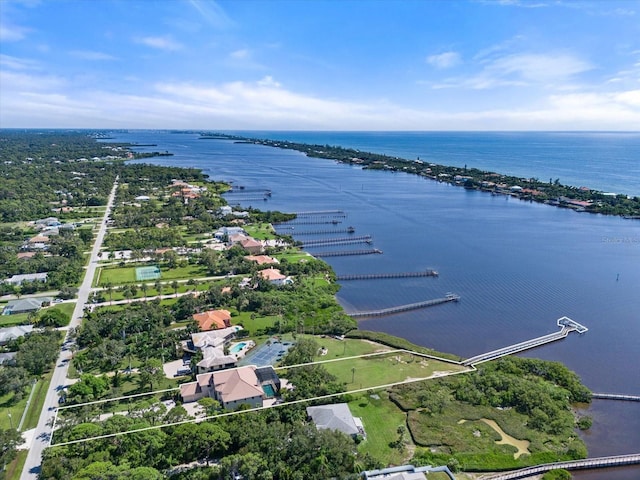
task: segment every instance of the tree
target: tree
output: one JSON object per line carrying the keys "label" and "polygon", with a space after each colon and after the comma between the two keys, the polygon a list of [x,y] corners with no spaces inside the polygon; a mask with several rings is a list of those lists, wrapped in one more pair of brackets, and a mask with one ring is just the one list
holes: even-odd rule
{"label": "tree", "polygon": [[179,283],[175,280],[171,282],[171,287],[174,291],[175,296],[177,297],[179,295],[177,295],[179,287]]}
{"label": "tree", "polygon": [[67,325],[71,319],[69,315],[65,313],[61,310],[57,308],[50,308],[45,310],[37,317],[36,322],[39,327],[61,327]]}
{"label": "tree", "polygon": [[164,373],[161,360],[156,358],[149,358],[143,362],[139,370],[139,382],[142,388],[148,384],[150,388],[150,391],[153,391],[153,385],[161,381],[164,377]]}
{"label": "tree", "polygon": [[[4,429],[0,428],[0,465],[3,469],[12,461],[15,456],[17,447],[23,441],[22,436],[16,429]],[[0,478],[4,478],[4,472],[0,470]]]}

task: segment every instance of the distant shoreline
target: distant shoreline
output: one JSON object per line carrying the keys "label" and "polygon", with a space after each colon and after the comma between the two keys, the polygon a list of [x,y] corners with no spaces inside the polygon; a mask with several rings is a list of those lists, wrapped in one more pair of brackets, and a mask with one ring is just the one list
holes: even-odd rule
{"label": "distant shoreline", "polygon": [[209,140],[232,140],[238,143],[249,143],[277,148],[296,150],[312,157],[327,159],[343,163],[360,166],[365,169],[385,170],[415,174],[433,180],[472,190],[484,191],[493,195],[507,195],[525,201],[540,203],[581,212],[617,216],[628,219],[640,219],[640,197],[623,194],[607,193],[583,187],[570,186],[559,183],[559,179],[542,182],[535,178],[522,178],[473,168],[446,166],[418,160],[414,161],[392,156],[336,146],[316,145],[279,140],[258,139],[226,134],[216,133],[211,135],[201,134],[200,139]]}

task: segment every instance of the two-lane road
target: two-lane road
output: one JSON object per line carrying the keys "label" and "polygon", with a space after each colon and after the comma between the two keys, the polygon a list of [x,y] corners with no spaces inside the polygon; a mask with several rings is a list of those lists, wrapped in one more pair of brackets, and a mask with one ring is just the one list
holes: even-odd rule
{"label": "two-lane road", "polygon": [[[54,368],[51,381],[39,419],[22,473],[21,480],[35,480],[40,472],[43,451],[49,444],[52,433],[52,421],[55,409],[58,404],[58,391],[65,386],[71,353],[63,349]],[[79,326],[82,320],[85,306],[88,300],[98,261],[98,257],[106,232],[107,224],[114,201],[118,185],[118,177],[116,177],[98,233],[92,249],[89,263],[86,269],[85,276],[78,292],[78,300],[70,322],[69,329]]]}

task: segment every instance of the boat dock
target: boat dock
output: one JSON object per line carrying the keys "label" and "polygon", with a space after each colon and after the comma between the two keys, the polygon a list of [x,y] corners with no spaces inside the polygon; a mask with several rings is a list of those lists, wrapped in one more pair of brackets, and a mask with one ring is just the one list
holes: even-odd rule
{"label": "boat dock", "polygon": [[358,255],[379,254],[383,254],[382,250],[376,249],[368,249],[364,250],[354,250],[338,251],[334,251],[314,253],[313,256],[318,257],[330,257],[341,256]]}
{"label": "boat dock", "polygon": [[351,243],[372,243],[372,235],[364,235],[362,236],[356,236],[336,238],[332,238],[312,240],[307,241],[302,243],[304,247],[318,247],[332,245],[336,244]]}
{"label": "boat dock", "polygon": [[640,402],[640,395],[615,394],[609,393],[597,393],[592,393],[592,398],[595,399],[616,400],[623,401],[631,401]]}
{"label": "boat dock", "polygon": [[[297,220],[286,222],[287,226],[310,225],[329,224],[333,224],[335,225],[343,222],[340,220],[333,219],[331,220]],[[281,222],[275,222],[274,225],[280,225]]]}
{"label": "boat dock", "polygon": [[331,215],[335,216],[346,217],[346,213],[342,210],[320,210],[318,211],[311,211],[293,212],[295,215],[300,216],[325,215]]}
{"label": "boat dock", "polygon": [[537,475],[540,475],[551,470],[561,469],[574,470],[602,468],[622,466],[640,464],[640,454],[628,454],[626,455],[600,457],[552,463],[528,467],[513,471],[490,474],[481,476],[479,480],[509,480],[527,478]]}
{"label": "boat dock", "polygon": [[510,355],[534,348],[555,341],[563,339],[571,332],[575,331],[581,334],[589,330],[588,328],[580,324],[565,316],[557,320],[557,325],[562,328],[560,331],[535,338],[472,357],[462,362],[466,366],[470,366],[475,365],[499,358],[503,356]]}
{"label": "boat dock", "polygon": [[[333,234],[348,233],[350,234],[355,232],[355,227],[350,227],[345,229],[320,230],[298,231],[293,232],[296,236],[303,235],[318,235]],[[277,225],[276,227],[279,229],[295,230],[294,226]]]}
{"label": "boat dock", "polygon": [[439,273],[434,270],[428,269],[424,271],[410,272],[380,273],[366,274],[355,274],[337,275],[337,281],[360,280],[381,279],[398,278],[421,277],[438,277]]}
{"label": "boat dock", "polygon": [[456,302],[460,300],[460,295],[449,293],[444,297],[425,301],[376,310],[348,313],[347,315],[353,318],[381,316],[393,314],[411,310],[424,308],[450,302]]}

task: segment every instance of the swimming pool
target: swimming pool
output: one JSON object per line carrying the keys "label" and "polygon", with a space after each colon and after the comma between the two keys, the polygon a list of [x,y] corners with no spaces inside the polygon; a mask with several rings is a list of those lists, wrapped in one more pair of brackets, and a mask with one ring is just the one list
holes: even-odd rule
{"label": "swimming pool", "polygon": [[267,398],[271,398],[275,397],[276,394],[274,389],[272,385],[270,384],[266,384],[262,385],[263,390]]}
{"label": "swimming pool", "polygon": [[247,343],[246,342],[243,342],[239,343],[230,348],[230,353],[235,354],[239,353],[240,351],[246,347]]}

